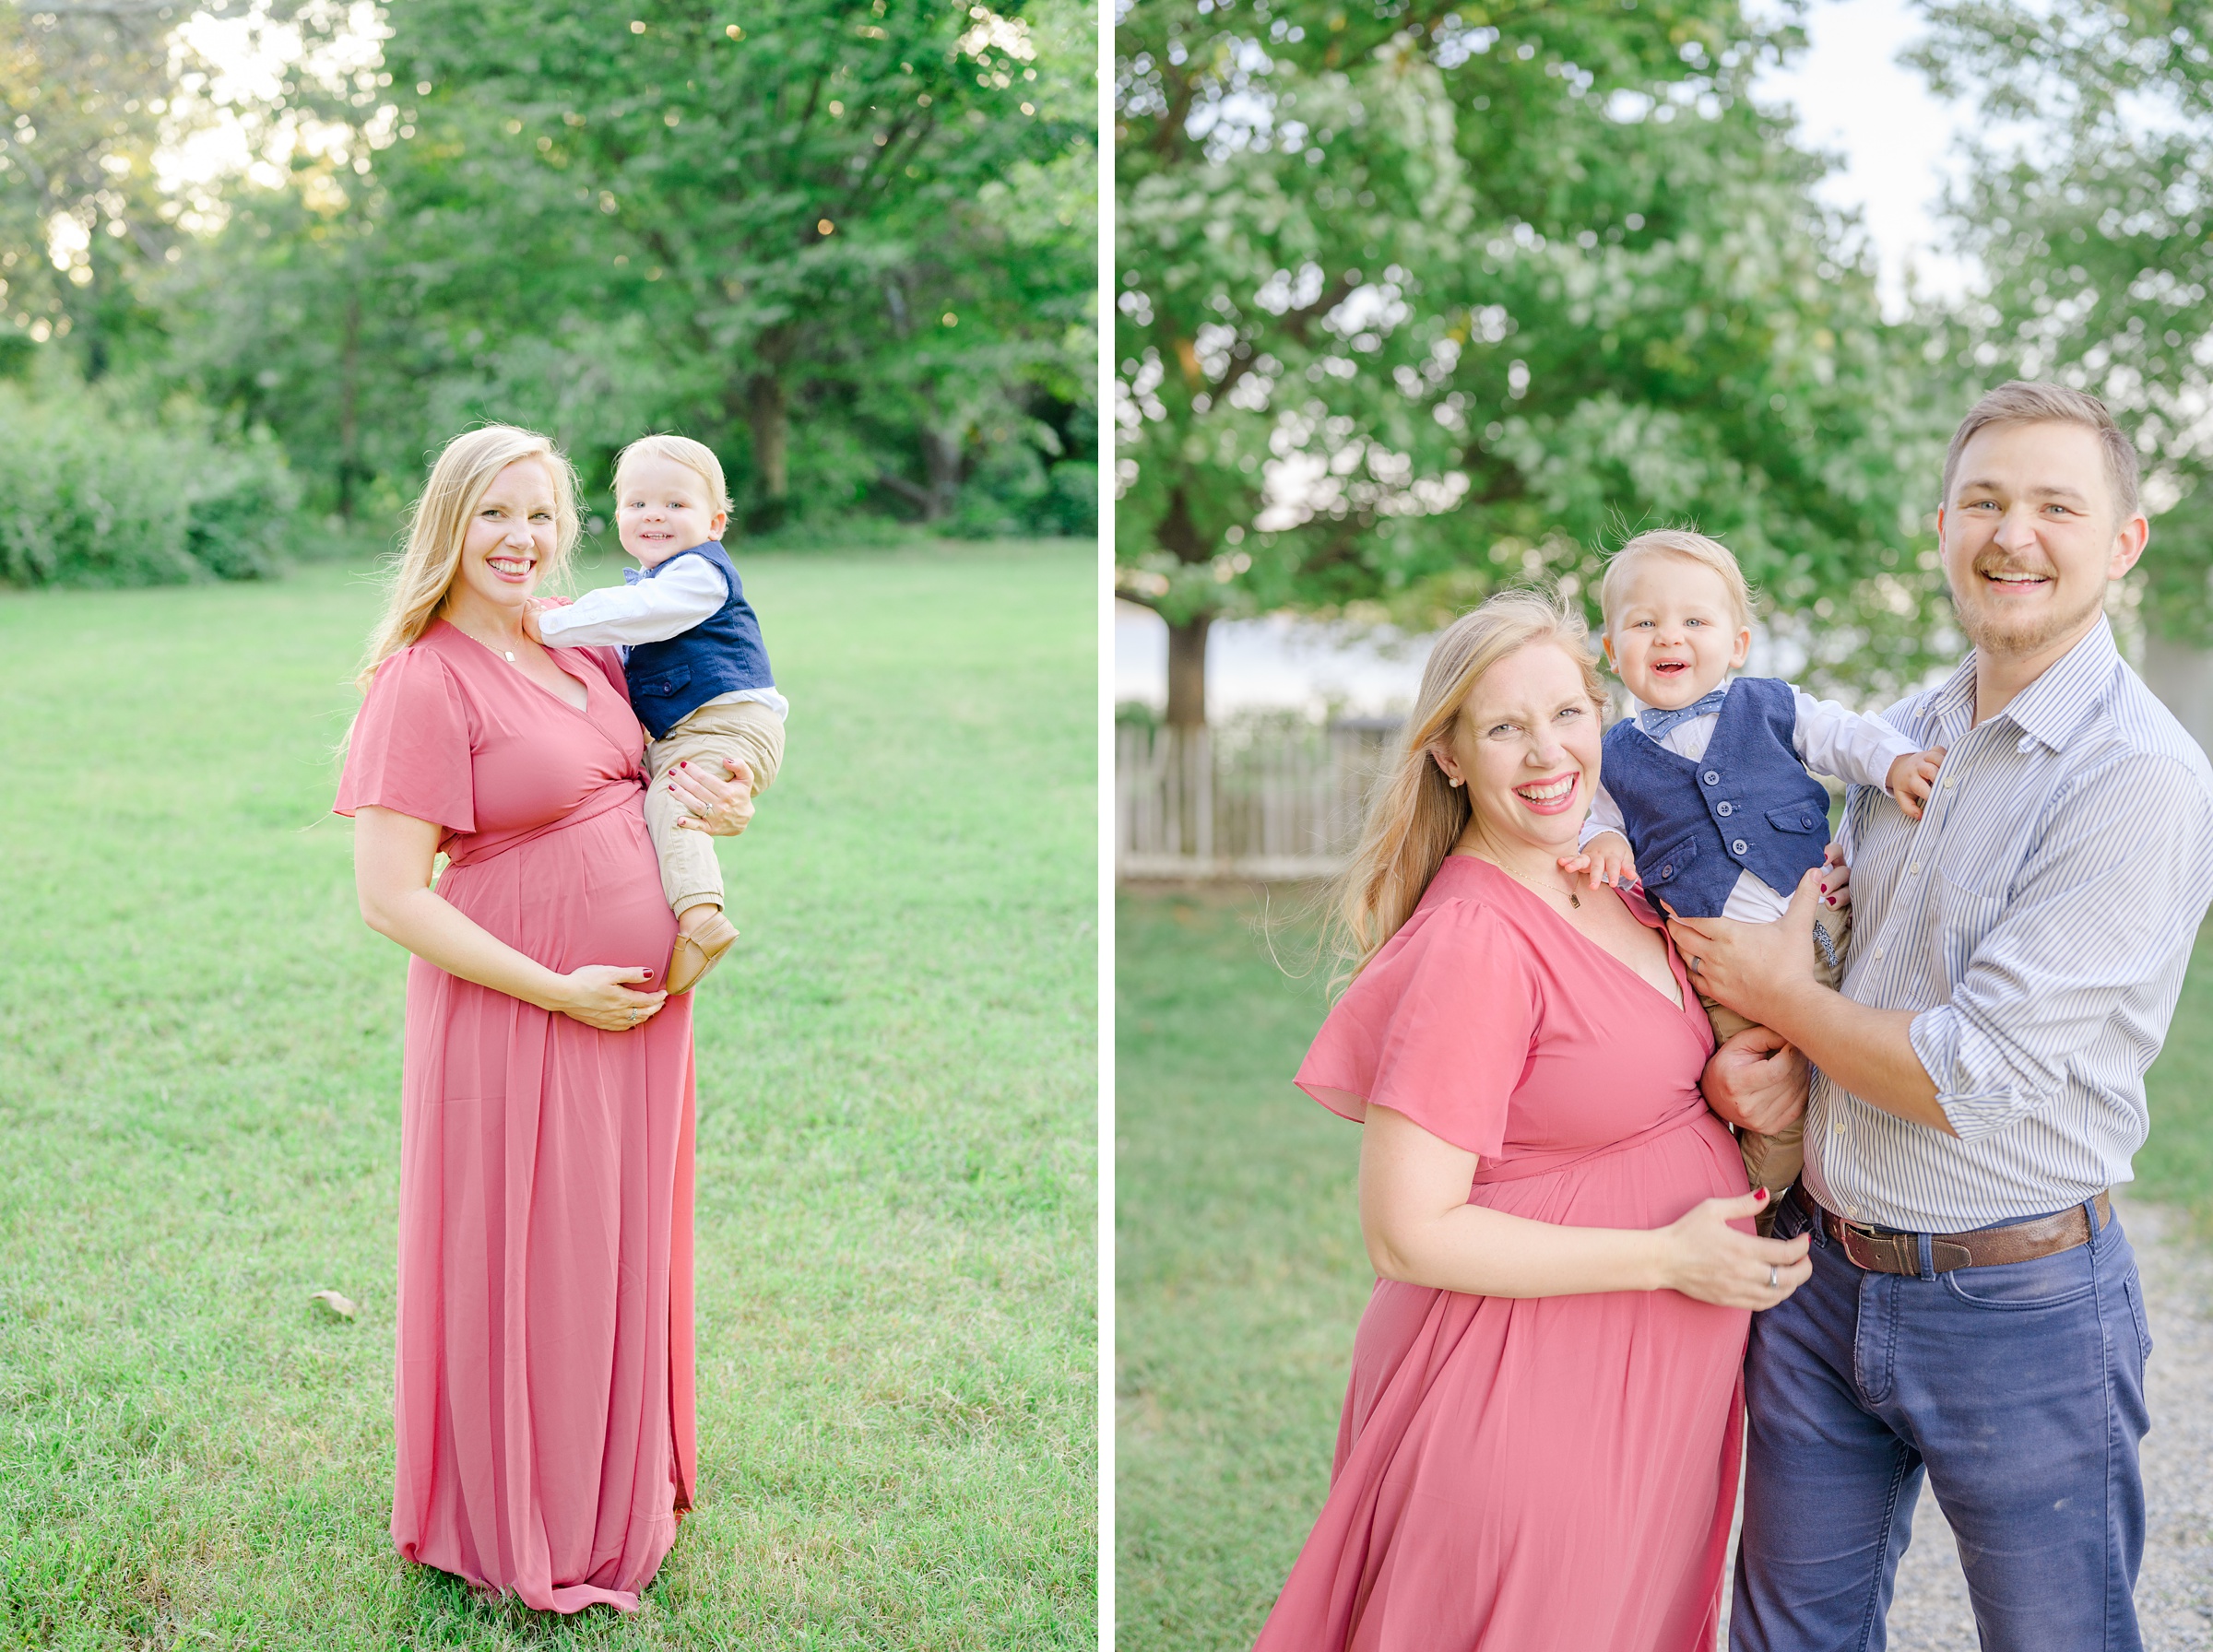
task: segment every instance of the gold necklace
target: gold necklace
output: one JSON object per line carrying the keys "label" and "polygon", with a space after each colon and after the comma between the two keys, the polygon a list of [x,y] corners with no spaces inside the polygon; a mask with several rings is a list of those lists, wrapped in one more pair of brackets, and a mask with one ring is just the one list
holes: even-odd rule
{"label": "gold necklace", "polygon": [[[1547,891],[1500,863],[1493,862],[1501,870],[1541,895],[1547,894]],[[1580,910],[1580,896],[1570,888],[1567,892],[1567,898],[1571,908]]]}

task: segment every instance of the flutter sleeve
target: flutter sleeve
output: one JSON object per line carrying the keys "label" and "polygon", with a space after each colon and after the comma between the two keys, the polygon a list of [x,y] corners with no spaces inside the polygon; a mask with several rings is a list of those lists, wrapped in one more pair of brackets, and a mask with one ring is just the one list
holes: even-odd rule
{"label": "flutter sleeve", "polygon": [[378,807],[438,824],[457,834],[475,832],[471,720],[466,697],[444,660],[420,645],[393,655],[380,665],[349,735],[347,759],[333,808],[336,813],[351,817],[361,807]]}
{"label": "flutter sleeve", "polygon": [[1501,1157],[1509,1102],[1527,1068],[1542,1011],[1538,985],[1522,938],[1480,903],[1449,900],[1415,915],[1359,975],[1330,1012],[1295,1080],[1319,1103],[1354,1122],[1363,1121],[1368,1103],[1391,1107],[1446,1141],[1487,1159]]}

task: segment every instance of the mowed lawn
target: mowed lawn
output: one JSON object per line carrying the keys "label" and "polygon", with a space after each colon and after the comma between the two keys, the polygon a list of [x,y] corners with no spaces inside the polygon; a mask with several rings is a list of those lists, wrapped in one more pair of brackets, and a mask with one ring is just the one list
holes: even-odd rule
{"label": "mowed lawn", "polygon": [[[787,767],[742,841],[721,845],[743,941],[699,993],[698,1242],[699,1505],[637,1616],[542,1617],[397,1559],[387,1536],[403,952],[361,924],[351,891],[351,827],[326,813],[375,592],[363,569],[313,568],[269,585],[0,596],[0,1647],[685,1647],[1051,1648],[1092,1646],[1095,1622],[1095,558],[1091,545],[1060,542],[740,558],[793,709]],[[350,1324],[310,1303],[325,1288],[360,1304]]]}
{"label": "mowed lawn", "polygon": [[[1258,1631],[1325,1496],[1355,1327],[1373,1285],[1355,1208],[1359,1131],[1297,1093],[1289,1081],[1326,1009],[1325,970],[1311,969],[1312,928],[1298,919],[1310,891],[1277,889],[1261,903],[1251,890],[1126,892],[1119,903],[1117,964],[1118,1426],[1116,1611],[1118,1652],[1243,1652]],[[2136,1196],[2183,1205],[2213,1225],[2213,926],[2200,946],[2166,1051],[2151,1077],[2153,1135],[2137,1162]]]}

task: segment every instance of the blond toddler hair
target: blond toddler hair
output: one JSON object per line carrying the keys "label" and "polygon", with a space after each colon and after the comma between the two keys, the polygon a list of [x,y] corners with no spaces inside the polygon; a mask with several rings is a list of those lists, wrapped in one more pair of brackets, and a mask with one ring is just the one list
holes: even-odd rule
{"label": "blond toddler hair", "polygon": [[1612,619],[1617,609],[1627,570],[1637,559],[1656,554],[1670,555],[1707,568],[1721,578],[1729,594],[1737,625],[1741,628],[1751,625],[1752,596],[1735,555],[1719,541],[1690,529],[1670,528],[1647,531],[1626,541],[1608,561],[1600,585],[1600,605],[1609,636]]}
{"label": "blond toddler hair", "polygon": [[697,475],[707,489],[710,508],[727,513],[732,511],[722,467],[713,450],[697,441],[673,434],[657,433],[639,439],[627,445],[617,456],[614,470],[613,490],[619,494],[624,467],[635,458],[657,457],[683,466]]}

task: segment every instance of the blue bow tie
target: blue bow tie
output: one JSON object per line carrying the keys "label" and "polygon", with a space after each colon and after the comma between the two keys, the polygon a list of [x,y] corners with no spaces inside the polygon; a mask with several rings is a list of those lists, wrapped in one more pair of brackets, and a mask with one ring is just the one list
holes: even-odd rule
{"label": "blue bow tie", "polygon": [[645,576],[644,571],[633,567],[621,570],[623,581],[626,585],[634,585]]}
{"label": "blue bow tie", "polygon": [[1637,714],[1638,727],[1654,741],[1661,741],[1674,727],[1700,716],[1720,713],[1728,692],[1728,684],[1723,685],[1705,695],[1689,706],[1670,710],[1647,708]]}

